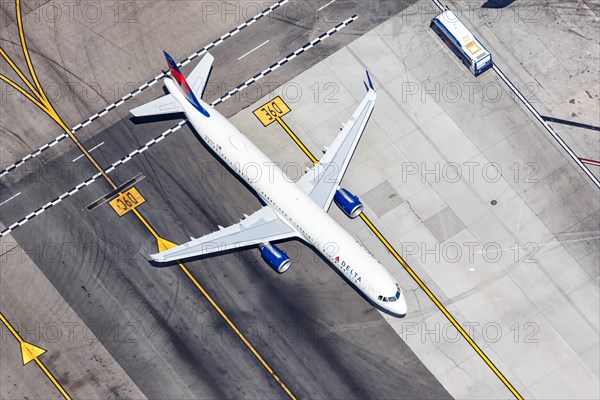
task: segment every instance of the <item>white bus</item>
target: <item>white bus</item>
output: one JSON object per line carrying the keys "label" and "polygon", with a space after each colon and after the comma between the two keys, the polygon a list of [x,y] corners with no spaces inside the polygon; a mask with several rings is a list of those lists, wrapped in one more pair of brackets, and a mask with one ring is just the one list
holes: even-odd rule
{"label": "white bus", "polygon": [[491,55],[466,27],[453,12],[447,9],[443,12],[432,19],[430,26],[469,69],[476,76],[488,69],[492,66],[492,59]]}

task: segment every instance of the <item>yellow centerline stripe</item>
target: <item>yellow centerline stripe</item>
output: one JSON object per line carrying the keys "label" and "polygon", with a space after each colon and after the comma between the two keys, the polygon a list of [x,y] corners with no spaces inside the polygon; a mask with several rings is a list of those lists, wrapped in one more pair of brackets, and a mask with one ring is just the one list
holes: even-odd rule
{"label": "yellow centerline stripe", "polygon": [[9,330],[14,337],[19,341],[19,344],[23,342],[23,340],[16,330],[12,327],[12,326],[4,316],[0,310],[0,319],[3,323]]}
{"label": "yellow centerline stripe", "polygon": [[70,400],[71,400],[71,398],[66,391],[59,383],[55,377],[53,375],[46,367],[39,358],[35,358],[34,360],[36,363],[42,370],[51,381],[57,389],[58,389],[65,399]]}
{"label": "yellow centerline stripe", "polygon": [[14,63],[10,57],[6,54],[2,48],[1,46],[0,49],[0,54],[8,63],[11,68],[16,72],[19,77],[27,86],[36,97],[41,101],[40,95],[39,94],[29,81],[23,74],[20,70]]}
{"label": "yellow centerline stripe", "polygon": [[[114,188],[118,187],[115,184],[85,148],[70,129],[66,125],[46,97],[36,75],[27,50],[20,14],[20,0],[16,0],[17,8],[17,16],[22,48],[30,72],[39,91],[39,94],[35,91],[4,52],[2,53],[14,69],[35,94],[43,96],[40,99],[45,106],[44,107],[16,85],[13,86],[46,112],[68,135],[86,157],[102,175],[107,182]],[[261,364],[275,380],[292,400],[296,400],[296,398],[280,378],[218,305],[208,293],[192,275],[182,262],[178,262],[179,267],[203,295],[237,335]],[[167,245],[173,246],[175,245],[161,238],[154,229],[136,208],[133,211],[137,218],[157,241],[160,247]],[[48,377],[68,400],[71,399],[53,376],[39,360],[35,358],[36,362]],[[7,322],[5,323],[17,338],[22,341],[16,332]],[[4,80],[8,83],[11,84],[11,80]]]}
{"label": "yellow centerline stripe", "polygon": [[48,109],[48,113],[53,119],[64,131],[71,139],[85,156],[102,175],[107,182],[111,185],[114,190],[118,187],[100,166],[74,134],[66,125],[50,103],[47,103]]}
{"label": "yellow centerline stripe", "polygon": [[[53,384],[59,391],[66,400],[71,400],[71,398],[64,388],[60,384],[55,378],[52,373],[48,370],[41,360],[37,356],[34,359],[36,363]],[[3,323],[17,340],[21,344],[25,342],[16,330],[12,326],[0,311],[0,319]]]}
{"label": "yellow centerline stripe", "polygon": [[47,109],[40,102],[35,99],[28,93],[22,88],[16,84],[16,83],[5,76],[1,74],[0,75],[0,80],[4,81],[5,82],[17,90],[35,105],[47,113]]}
{"label": "yellow centerline stripe", "polygon": [[[246,338],[220,307],[183,264],[179,262],[178,264],[180,268],[202,294],[242,341],[261,364],[269,373],[291,399],[296,400],[296,398],[280,378]],[[105,179],[114,189],[116,185],[85,148],[70,129],[69,129],[48,100],[44,97],[45,108],[37,103],[69,136],[86,157],[102,175]],[[136,208],[132,211],[144,226],[159,243],[165,242]],[[43,91],[36,77],[25,46],[23,48],[31,73],[42,95]],[[58,383],[45,367],[38,360],[38,364],[44,370],[49,378],[59,387]],[[31,101],[35,100],[29,96],[28,97]],[[23,37],[22,42],[23,46],[25,42]],[[17,8],[19,5],[19,0],[17,0]],[[62,394],[64,392],[59,388]]]}
{"label": "yellow centerline stripe", "polygon": [[[248,348],[283,389],[291,399],[296,400],[296,398],[273,370],[260,355],[245,337],[205,290],[191,274],[182,263],[178,263],[179,266],[187,276],[201,292],[208,301],[240,338]],[[73,133],[67,127],[49,103],[48,104],[52,112],[52,117],[63,129],[69,136],[80,148],[85,155],[113,188],[117,187],[95,160],[77,139]],[[158,235],[154,229],[136,208],[133,212],[151,234],[159,243],[164,240]]]}
{"label": "yellow centerline stripe", "polygon": [[292,139],[303,151],[315,165],[319,162],[318,161],[315,157],[308,149],[291,130],[283,120],[278,116],[275,117],[280,126],[285,130]]}
{"label": "yellow centerline stripe", "polygon": [[[179,267],[196,287],[203,295],[217,312],[236,334],[268,372],[282,388],[291,399],[296,400],[296,398],[275,372],[236,326],[199,282],[195,278],[183,263],[178,262]],[[137,209],[132,210],[143,224],[155,238],[159,242],[165,240],[160,237],[146,220],[139,213]]]}
{"label": "yellow centerline stripe", "polygon": [[38,80],[36,75],[28,52],[24,33],[23,28],[21,13],[20,0],[16,0],[16,13],[18,28],[22,50],[27,63],[28,68],[31,75],[33,79],[35,84],[39,91],[39,95],[41,95],[41,101],[45,104],[49,105],[48,100]]}
{"label": "yellow centerline stripe", "polygon": [[[365,214],[361,212],[360,216],[363,221],[378,238],[384,246],[385,246],[419,286],[427,295],[458,331],[467,341],[480,357],[503,383],[507,388],[518,400],[524,399],[514,387],[468,334],[445,307],[430,290],[427,286],[379,231]],[[315,164],[319,162],[281,118],[276,117],[278,122],[295,143],[299,146],[310,160]]]}
{"label": "yellow centerline stripe", "polygon": [[454,326],[483,360],[492,370],[517,399],[522,400],[521,396],[513,386],[504,376],[491,360],[487,356],[461,326],[419,277],[391,245],[368,218],[364,213],[360,213],[361,218],[378,238],[421,288],[434,303],[438,308]]}
{"label": "yellow centerline stripe", "polygon": [[[105,178],[108,183],[114,188],[117,186],[114,183],[97,163],[94,159],[90,157],[89,153],[75,136],[72,131],[68,128],[49,102],[44,102],[43,105],[35,99],[28,93],[14,82],[8,78],[1,74],[0,75],[0,79],[16,89],[35,105],[45,112],[48,115],[68,134],[76,145],[95,167]],[[14,70],[21,75],[17,68]]]}
{"label": "yellow centerline stripe", "polygon": [[227,316],[206,291],[198,282],[184,265],[179,262],[178,264],[181,269],[201,292],[214,308],[243,342],[263,366],[282,388],[291,399],[296,400],[296,398],[264,359],[260,355],[252,345],[239,330],[231,320]]}

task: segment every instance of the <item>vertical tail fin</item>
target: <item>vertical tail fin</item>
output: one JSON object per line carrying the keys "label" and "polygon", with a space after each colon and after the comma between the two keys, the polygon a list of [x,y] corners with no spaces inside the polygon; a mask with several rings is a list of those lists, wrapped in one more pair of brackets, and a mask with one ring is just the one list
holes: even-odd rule
{"label": "vertical tail fin", "polygon": [[211,117],[207,110],[203,108],[190,87],[185,78],[179,69],[176,62],[173,59],[166,51],[163,51],[164,54],[171,72],[172,76],[179,85],[184,95],[189,102],[200,112],[207,117]]}

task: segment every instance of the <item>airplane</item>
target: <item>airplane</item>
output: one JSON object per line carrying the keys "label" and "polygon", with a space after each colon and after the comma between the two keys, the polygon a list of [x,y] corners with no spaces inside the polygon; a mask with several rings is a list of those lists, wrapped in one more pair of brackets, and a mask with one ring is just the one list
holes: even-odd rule
{"label": "airplane", "polygon": [[[317,164],[310,169],[295,183],[256,146],[219,112],[201,99],[215,58],[207,53],[186,79],[171,56],[164,52],[173,79],[165,77],[164,82],[169,94],[130,110],[135,118],[183,112],[197,133],[216,156],[252,188],[265,206],[229,227],[221,227],[212,233],[150,256],[156,263],[166,263],[201,256],[212,255],[244,247],[258,246],[263,260],[280,275],[291,267],[291,259],[274,242],[290,239],[300,239],[311,246],[324,257],[377,308],[396,317],[404,317],[407,312],[407,304],[401,287],[379,261],[327,213],[333,201],[349,218],[356,218],[362,212],[363,206],[358,197],[346,189],[339,186],[374,108],[376,92],[367,70],[366,96]],[[252,165],[254,169],[250,172],[246,165]]]}

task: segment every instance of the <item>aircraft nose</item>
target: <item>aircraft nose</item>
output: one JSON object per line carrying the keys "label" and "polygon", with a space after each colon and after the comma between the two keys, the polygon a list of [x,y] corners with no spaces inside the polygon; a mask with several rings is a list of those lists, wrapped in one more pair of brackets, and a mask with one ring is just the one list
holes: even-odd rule
{"label": "aircraft nose", "polygon": [[401,292],[401,294],[399,298],[390,308],[390,312],[391,312],[400,318],[402,318],[406,316],[407,312],[407,305],[405,297],[403,292]]}
{"label": "aircraft nose", "polygon": [[407,312],[407,306],[406,299],[403,292],[401,294],[400,298],[398,302],[400,307],[399,313],[401,316],[402,317],[406,316]]}
{"label": "aircraft nose", "polygon": [[407,313],[407,304],[403,293],[401,291],[401,294],[397,301],[391,302],[386,302],[378,301],[377,304],[386,311],[392,315],[396,317],[401,318],[405,317]]}

